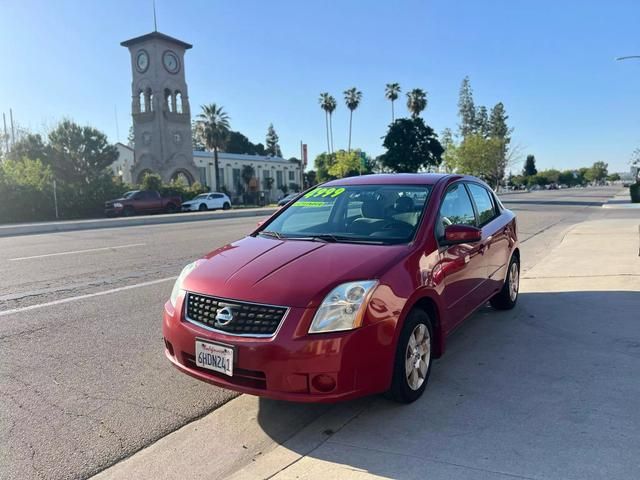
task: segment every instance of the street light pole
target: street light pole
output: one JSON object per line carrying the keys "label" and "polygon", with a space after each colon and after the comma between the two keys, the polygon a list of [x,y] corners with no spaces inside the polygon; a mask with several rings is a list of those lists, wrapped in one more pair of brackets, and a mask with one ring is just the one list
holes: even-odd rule
{"label": "street light pole", "polygon": [[[617,61],[621,61],[631,59],[640,59],[640,55],[628,55],[630,56],[626,56],[618,57],[616,59]],[[635,175],[636,179],[635,177],[636,182],[640,182],[640,168],[639,166],[636,170]],[[633,171],[633,162],[632,164],[632,173]]]}

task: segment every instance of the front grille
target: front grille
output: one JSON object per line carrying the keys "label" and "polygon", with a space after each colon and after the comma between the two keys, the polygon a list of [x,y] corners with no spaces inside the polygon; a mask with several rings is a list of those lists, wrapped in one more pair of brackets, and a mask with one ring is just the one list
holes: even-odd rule
{"label": "front grille", "polygon": [[[260,336],[270,336],[274,335],[287,312],[287,308],[283,307],[250,303],[213,297],[192,293],[187,293],[186,306],[186,318],[190,321],[226,333],[233,335]],[[216,320],[216,315],[226,307],[223,313],[232,320]]]}

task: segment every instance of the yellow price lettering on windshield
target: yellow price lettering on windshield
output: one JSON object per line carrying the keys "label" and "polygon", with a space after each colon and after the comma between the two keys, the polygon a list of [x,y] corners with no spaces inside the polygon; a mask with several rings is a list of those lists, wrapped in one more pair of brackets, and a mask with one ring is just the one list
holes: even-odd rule
{"label": "yellow price lettering on windshield", "polygon": [[324,188],[326,187],[321,187],[311,191],[304,195],[304,198],[321,197],[319,196],[325,197],[329,197],[334,198],[338,196],[344,192],[345,188],[340,187],[338,188],[332,187]]}

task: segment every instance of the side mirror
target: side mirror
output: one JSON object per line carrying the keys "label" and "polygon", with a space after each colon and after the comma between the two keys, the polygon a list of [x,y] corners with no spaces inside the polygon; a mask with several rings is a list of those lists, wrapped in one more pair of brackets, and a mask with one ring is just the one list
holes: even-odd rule
{"label": "side mirror", "polygon": [[465,225],[450,225],[445,228],[444,235],[444,244],[450,245],[476,242],[481,240],[482,236],[482,232],[481,229],[471,226]]}

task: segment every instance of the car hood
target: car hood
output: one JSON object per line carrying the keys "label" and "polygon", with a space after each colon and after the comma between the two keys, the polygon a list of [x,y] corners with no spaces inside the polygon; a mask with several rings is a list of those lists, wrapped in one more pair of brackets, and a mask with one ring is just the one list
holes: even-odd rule
{"label": "car hood", "polygon": [[185,279],[182,289],[224,298],[291,307],[316,307],[331,289],[343,282],[377,278],[409,251],[408,245],[378,245],[281,240],[258,237],[247,237],[241,240],[217,249],[198,261],[198,265]]}

